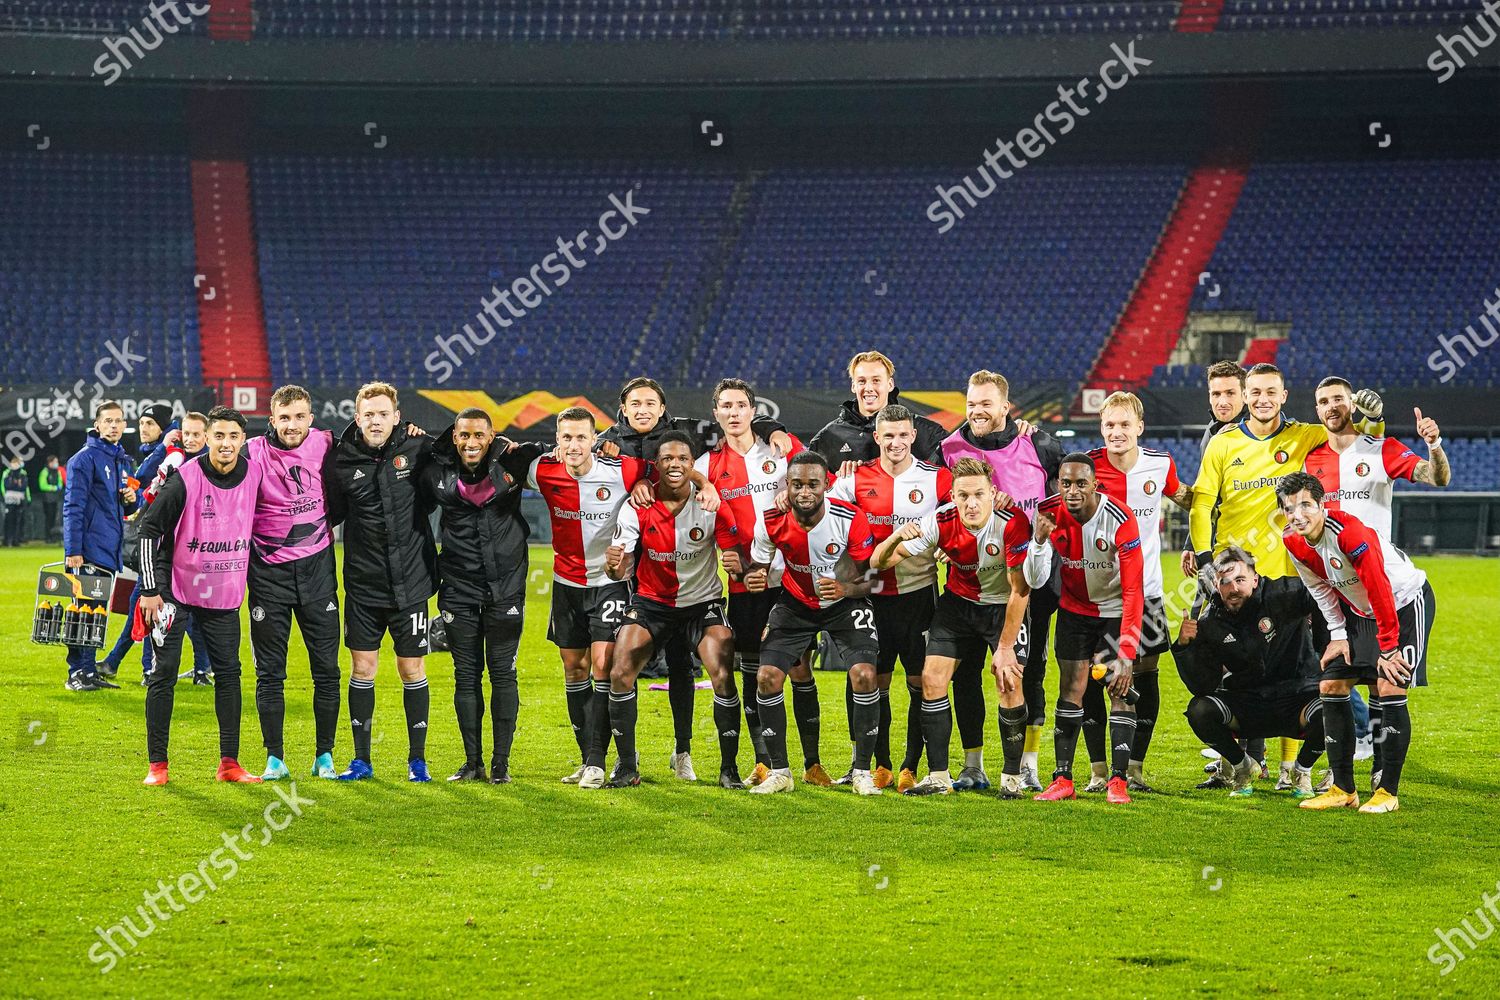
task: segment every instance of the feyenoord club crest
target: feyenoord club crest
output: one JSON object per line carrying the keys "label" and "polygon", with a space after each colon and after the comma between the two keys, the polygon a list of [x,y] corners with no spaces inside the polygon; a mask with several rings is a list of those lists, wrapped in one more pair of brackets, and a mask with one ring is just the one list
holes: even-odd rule
{"label": "feyenoord club crest", "polygon": [[704,536],[704,530],[700,527],[695,526],[689,530],[689,539],[695,542],[700,541]]}
{"label": "feyenoord club crest", "polygon": [[1097,550],[1101,552],[1105,552],[1108,551],[1109,543],[1104,537],[1099,536],[1094,539],[1094,544]]}
{"label": "feyenoord club crest", "polygon": [[1329,562],[1331,567],[1336,570],[1342,568],[1343,564],[1337,557],[1330,557]]}
{"label": "feyenoord club crest", "polygon": [[1364,477],[1368,475],[1370,471],[1369,463],[1361,462],[1356,465],[1355,471],[1357,476]]}
{"label": "feyenoord club crest", "polygon": [[763,463],[761,468],[764,474],[769,475],[773,474],[776,471],[777,465],[775,461],[767,458]]}
{"label": "feyenoord club crest", "polygon": [[44,586],[48,591],[57,591],[59,584],[57,577],[48,576],[45,581]]}
{"label": "feyenoord club crest", "polygon": [[454,619],[454,614],[450,611],[445,610],[440,613],[442,618],[445,623],[452,623]]}
{"label": "feyenoord club crest", "polygon": [[990,542],[986,544],[985,549],[986,554],[992,557],[997,557],[1000,553],[1000,548],[995,542]]}
{"label": "feyenoord club crest", "polygon": [[908,498],[911,504],[918,504],[922,502],[924,498],[923,492],[919,489],[914,489],[910,491]]}
{"label": "feyenoord club crest", "polygon": [[1147,479],[1143,487],[1143,492],[1148,496],[1152,496],[1156,492],[1157,486],[1155,482]]}
{"label": "feyenoord club crest", "polygon": [[1283,449],[1278,449],[1273,456],[1274,459],[1277,464],[1285,464],[1289,459],[1289,453]]}
{"label": "feyenoord club crest", "polygon": [[830,542],[825,547],[825,553],[830,556],[837,554],[839,550],[839,545],[834,542]]}
{"label": "feyenoord club crest", "polygon": [[1258,621],[1259,630],[1266,635],[1270,635],[1273,630],[1273,621],[1268,617],[1264,617]]}
{"label": "feyenoord club crest", "polygon": [[405,455],[398,455],[393,459],[392,463],[395,469],[400,470],[406,469],[409,463]]}
{"label": "feyenoord club crest", "polygon": [[607,487],[600,487],[596,492],[596,497],[600,502],[609,500],[611,493],[610,489]]}
{"label": "feyenoord club crest", "polygon": [[251,608],[250,616],[254,621],[259,622],[263,621],[265,617],[265,613],[263,607],[257,605]]}

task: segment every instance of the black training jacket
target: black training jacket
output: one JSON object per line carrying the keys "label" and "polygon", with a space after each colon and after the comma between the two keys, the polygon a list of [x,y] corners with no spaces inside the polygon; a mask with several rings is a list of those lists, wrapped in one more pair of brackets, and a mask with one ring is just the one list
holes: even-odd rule
{"label": "black training jacket", "polygon": [[335,444],[334,476],[325,483],[325,502],[331,524],[344,523],[344,584],[347,599],[378,608],[404,608],[426,602],[436,590],[438,568],[428,515],[431,509],[424,504],[418,490],[419,476],[430,459],[434,439],[424,436],[409,436],[404,424],[398,426],[384,446],[374,450],[366,444],[357,425],[351,422]]}
{"label": "black training jacket", "polygon": [[[664,411],[653,428],[643,433],[633,430],[622,409],[617,412],[617,422],[599,435],[599,443],[615,442],[623,455],[654,462],[661,437],[669,431],[682,431],[691,439],[694,458],[701,455],[718,439],[718,426],[711,422],[682,417],[674,417]],[[773,434],[787,430],[783,424],[767,416],[757,415],[752,421],[752,430],[765,441]]]}
{"label": "black training jacket", "polygon": [[[875,416],[865,417],[859,410],[857,400],[849,399],[844,402],[837,417],[822,428],[810,441],[809,449],[823,456],[835,471],[845,461],[863,462],[879,458],[879,447],[874,437]],[[942,426],[928,417],[914,413],[916,438],[912,451],[914,457],[931,464],[942,465],[941,443],[949,434]],[[899,392],[893,390],[887,402],[892,404],[899,403]]]}
{"label": "black training jacket", "polygon": [[1227,611],[1216,593],[1199,621],[1198,637],[1188,645],[1172,644],[1171,651],[1183,682],[1193,695],[1208,695],[1222,687],[1228,690],[1260,689],[1268,696],[1317,690],[1319,667],[1310,639],[1308,615],[1321,613],[1310,593],[1303,586],[1279,591],[1267,597],[1263,581],[1237,614]]}

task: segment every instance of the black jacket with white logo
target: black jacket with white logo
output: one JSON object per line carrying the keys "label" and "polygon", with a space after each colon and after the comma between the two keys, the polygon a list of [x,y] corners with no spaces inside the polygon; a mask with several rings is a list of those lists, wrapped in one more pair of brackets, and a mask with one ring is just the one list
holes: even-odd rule
{"label": "black jacket with white logo", "polygon": [[[844,402],[837,417],[822,428],[809,442],[809,449],[823,456],[835,471],[845,461],[862,462],[879,458],[880,450],[874,436],[876,416],[865,417],[860,411],[856,400],[850,399]],[[942,466],[941,443],[949,434],[940,424],[925,416],[913,413],[916,439],[911,451],[915,458]],[[900,403],[898,392],[892,391],[887,403]]]}
{"label": "black jacket with white logo", "polygon": [[1233,691],[1256,690],[1267,696],[1317,691],[1320,668],[1311,643],[1308,615],[1321,613],[1311,594],[1302,586],[1266,594],[1264,580],[1237,613],[1229,612],[1216,593],[1199,621],[1197,638],[1186,646],[1175,642],[1170,648],[1184,684],[1193,695],[1208,695],[1221,688]]}
{"label": "black jacket with white logo", "polygon": [[438,576],[436,553],[429,520],[430,507],[424,504],[418,490],[419,477],[430,458],[434,440],[425,436],[409,437],[404,424],[397,427],[386,443],[376,450],[367,445],[357,425],[352,422],[338,439],[332,477],[325,483],[326,507],[331,524],[344,523],[344,585],[347,599],[375,608],[405,608],[424,603],[435,593]]}

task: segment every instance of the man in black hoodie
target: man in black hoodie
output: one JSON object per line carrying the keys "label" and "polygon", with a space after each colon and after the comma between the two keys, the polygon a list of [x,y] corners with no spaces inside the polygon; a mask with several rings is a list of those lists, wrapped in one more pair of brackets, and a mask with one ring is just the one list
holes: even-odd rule
{"label": "man in black hoodie", "polygon": [[[822,428],[811,440],[809,449],[822,455],[841,478],[852,475],[853,465],[878,458],[880,450],[874,436],[876,417],[885,405],[899,402],[899,393],[894,380],[895,366],[891,360],[878,351],[867,351],[854,355],[848,366],[852,397],[844,402],[837,417]],[[931,464],[942,465],[941,444],[947,433],[941,425],[927,417],[915,415],[916,441],[912,448],[913,457]]]}
{"label": "man in black hoodie", "polygon": [[[712,422],[672,416],[667,410],[665,392],[658,382],[648,377],[639,376],[628,381],[620,391],[620,408],[617,423],[599,435],[598,447],[614,444],[620,454],[654,462],[661,438],[670,431],[681,431],[689,436],[694,455],[702,455],[713,440],[706,440],[702,430],[709,427],[715,439],[719,428]],[[669,679],[669,700],[674,724],[675,746],[670,763],[678,778],[696,780],[689,757],[694,713],[694,673],[691,652],[685,636],[673,634],[666,640],[642,675],[649,677],[663,676],[656,664],[665,662],[665,674]],[[782,456],[789,456],[793,448],[792,439],[780,422],[763,415],[756,415],[751,428]]]}
{"label": "man in black hoodie", "polygon": [[380,646],[387,631],[392,635],[403,692],[409,742],[408,781],[430,781],[424,754],[430,697],[423,659],[428,651],[427,604],[436,589],[437,563],[428,514],[417,489],[420,473],[431,457],[431,438],[411,435],[400,419],[395,387],[374,381],[361,388],[355,396],[356,417],[337,442],[331,482],[325,483],[325,504],[330,524],[344,523],[345,644],[350,648],[352,665],[347,697],[356,756],[339,780],[362,780],[374,777],[370,760],[371,726],[375,704],[374,686]]}
{"label": "man in black hoodie", "polygon": [[[516,663],[523,628],[528,567],[528,529],[520,507],[529,464],[543,452],[538,445],[517,445],[495,434],[489,414],[477,407],[459,412],[453,425],[435,438],[431,462],[421,471],[420,488],[425,502],[440,511],[440,587],[438,600],[453,657],[455,678],[454,704],[467,760],[449,780],[510,783],[508,764],[519,708]],[[483,761],[484,673],[490,677],[494,748],[488,776]]]}

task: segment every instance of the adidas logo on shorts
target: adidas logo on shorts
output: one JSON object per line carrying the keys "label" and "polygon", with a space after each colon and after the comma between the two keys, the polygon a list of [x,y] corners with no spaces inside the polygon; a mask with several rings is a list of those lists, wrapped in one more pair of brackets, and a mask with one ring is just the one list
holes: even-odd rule
{"label": "adidas logo on shorts", "polygon": [[365,475],[363,470],[356,470],[352,478],[354,480],[363,479]]}
{"label": "adidas logo on shorts", "polygon": [[516,606],[512,606],[506,613],[508,615],[518,615],[519,611]]}
{"label": "adidas logo on shorts", "polygon": [[330,601],[325,609],[325,612],[330,612],[337,611],[337,605],[335,601]]}

